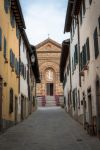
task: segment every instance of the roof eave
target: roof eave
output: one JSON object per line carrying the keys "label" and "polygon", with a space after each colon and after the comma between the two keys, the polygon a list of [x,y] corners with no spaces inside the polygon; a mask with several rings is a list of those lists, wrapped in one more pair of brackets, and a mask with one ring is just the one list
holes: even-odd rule
{"label": "roof eave", "polygon": [[60,61],[60,80],[62,83],[64,76],[64,72],[66,63],[69,53],[70,40],[68,39],[69,40],[64,40],[62,44],[62,49]]}
{"label": "roof eave", "polygon": [[23,15],[21,6],[19,0],[11,0],[11,7],[15,16],[16,22],[17,23],[19,28],[23,28],[26,29],[26,27]]}

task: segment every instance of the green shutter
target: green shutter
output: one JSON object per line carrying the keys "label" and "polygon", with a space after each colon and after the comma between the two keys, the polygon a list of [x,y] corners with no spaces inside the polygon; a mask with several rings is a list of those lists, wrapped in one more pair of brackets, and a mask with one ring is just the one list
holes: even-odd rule
{"label": "green shutter", "polygon": [[80,68],[82,71],[83,67],[83,60],[82,51],[80,54]]}
{"label": "green shutter", "polygon": [[2,29],[0,27],[0,50],[2,47]]}
{"label": "green shutter", "polygon": [[81,4],[80,11],[80,24],[82,24],[82,6]]}
{"label": "green shutter", "polygon": [[15,56],[13,52],[12,53],[12,67],[14,67],[15,63]]}
{"label": "green shutter", "polygon": [[4,36],[4,57],[6,60],[6,51],[7,47],[6,38]]}
{"label": "green shutter", "polygon": [[75,62],[77,65],[78,61],[78,48],[76,43],[75,48]]}
{"label": "green shutter", "polygon": [[83,13],[85,16],[86,8],[85,0],[83,0]]}
{"label": "green shutter", "polygon": [[16,27],[15,26],[15,17],[12,11],[10,13],[10,20],[12,28]]}
{"label": "green shutter", "polygon": [[12,49],[10,49],[10,64],[12,67]]}
{"label": "green shutter", "polygon": [[17,75],[17,58],[15,58],[15,71]]}
{"label": "green shutter", "polygon": [[94,32],[94,46],[95,58],[97,58],[99,54],[99,48],[98,43],[98,39],[97,26]]}
{"label": "green shutter", "polygon": [[73,105],[75,111],[75,90],[73,90]]}
{"label": "green shutter", "polygon": [[19,30],[17,26],[16,27],[16,36],[18,40],[19,38]]}
{"label": "green shutter", "polygon": [[84,43],[83,50],[83,66],[86,65],[86,61],[87,63],[86,58],[86,47]]}
{"label": "green shutter", "polygon": [[87,61],[91,60],[90,59],[90,49],[89,42],[89,38],[87,38],[86,43],[86,49],[87,57]]}
{"label": "green shutter", "polygon": [[8,0],[4,0],[4,8],[6,13],[8,13],[9,5],[9,4]]}
{"label": "green shutter", "polygon": [[19,62],[17,60],[17,75],[19,75]]}

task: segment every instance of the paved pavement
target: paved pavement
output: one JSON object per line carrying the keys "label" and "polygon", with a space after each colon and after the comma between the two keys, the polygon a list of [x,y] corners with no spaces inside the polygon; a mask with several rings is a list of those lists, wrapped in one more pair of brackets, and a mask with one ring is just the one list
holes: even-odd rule
{"label": "paved pavement", "polygon": [[46,109],[40,109],[36,112],[31,115],[28,119],[21,123],[7,130],[7,132],[0,136],[0,150],[100,150],[100,141],[95,137],[91,137],[83,130],[82,126],[72,119],[63,109],[58,108],[54,108],[50,109],[48,108]]}

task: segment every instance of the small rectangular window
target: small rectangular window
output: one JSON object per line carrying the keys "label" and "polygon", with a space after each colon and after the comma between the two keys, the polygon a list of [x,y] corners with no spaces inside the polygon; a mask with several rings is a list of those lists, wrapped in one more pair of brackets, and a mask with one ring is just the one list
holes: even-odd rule
{"label": "small rectangular window", "polygon": [[2,48],[2,29],[0,27],[0,51]]}
{"label": "small rectangular window", "polygon": [[7,47],[6,38],[4,36],[4,58],[6,59]]}
{"label": "small rectangular window", "polygon": [[98,41],[98,37],[97,28],[96,26],[94,33],[93,38],[94,36],[94,46],[95,58],[97,58],[99,54],[99,50]]}

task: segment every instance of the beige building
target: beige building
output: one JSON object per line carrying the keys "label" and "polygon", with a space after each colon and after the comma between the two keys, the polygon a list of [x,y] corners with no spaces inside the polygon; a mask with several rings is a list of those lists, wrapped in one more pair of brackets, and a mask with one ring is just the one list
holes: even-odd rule
{"label": "beige building", "polygon": [[87,129],[88,133],[92,135],[96,134],[100,137],[100,35],[99,37],[100,31],[100,1],[88,0],[72,0],[72,2],[68,1],[68,5],[65,23],[65,27],[64,31],[66,32],[70,32],[70,52],[71,72],[72,92],[72,104],[73,108],[72,109],[72,116],[83,124],[85,129]]}
{"label": "beige building", "polygon": [[60,56],[61,54],[61,45],[49,38],[44,41],[40,43],[36,46],[37,50],[37,55],[39,64],[39,68],[40,72],[41,83],[37,85],[37,94],[38,98],[42,99],[43,100],[42,103],[40,102],[42,105],[50,105],[48,104],[50,100],[53,101],[49,104],[54,105],[58,104],[59,97],[63,95],[63,90],[61,82],[60,84],[59,73]]}

